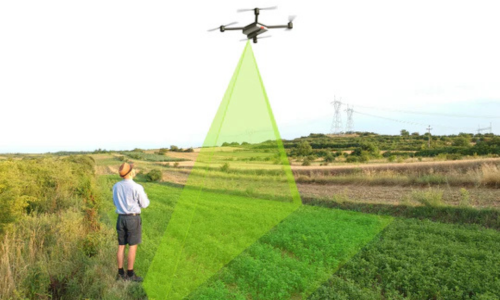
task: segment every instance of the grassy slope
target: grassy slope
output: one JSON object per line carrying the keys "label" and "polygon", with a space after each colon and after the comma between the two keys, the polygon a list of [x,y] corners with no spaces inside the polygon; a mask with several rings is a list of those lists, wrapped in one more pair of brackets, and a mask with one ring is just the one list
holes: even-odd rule
{"label": "grassy slope", "polygon": [[[254,294],[254,299],[265,299],[279,295],[298,295],[310,293],[333,273],[340,263],[344,262],[377,234],[391,220],[389,218],[315,207],[303,207],[290,216],[232,263],[232,267],[218,275],[225,280],[226,284],[233,286],[234,295],[239,295],[247,293]],[[150,207],[142,211],[143,225],[143,242],[139,247],[138,255],[135,268],[140,275],[145,276],[154,256],[172,213],[177,199],[180,195],[181,189],[159,184],[143,183],[151,203]],[[260,273],[260,281],[254,281],[256,273],[252,271],[252,265],[267,265],[272,266],[265,275]],[[270,279],[275,277],[280,278],[270,285],[264,291],[259,287]],[[196,298],[203,298],[205,293],[209,293],[213,286],[209,285],[202,289]],[[116,214],[111,210],[109,214],[111,221],[116,222]],[[119,179],[115,176],[110,180],[115,181]],[[272,264],[266,261],[272,258]],[[235,292],[235,285],[239,286]],[[288,274],[285,270],[292,271]]]}

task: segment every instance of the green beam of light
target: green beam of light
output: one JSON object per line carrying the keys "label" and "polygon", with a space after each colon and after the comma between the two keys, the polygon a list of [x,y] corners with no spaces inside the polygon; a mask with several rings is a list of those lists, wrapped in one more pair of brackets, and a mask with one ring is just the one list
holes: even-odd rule
{"label": "green beam of light", "polygon": [[[294,179],[264,87],[250,43],[247,43],[190,175],[175,208],[164,235],[161,240],[144,282],[144,287],[150,299],[182,299],[209,279],[227,264],[302,205]],[[235,147],[221,147],[224,143],[236,145]]]}

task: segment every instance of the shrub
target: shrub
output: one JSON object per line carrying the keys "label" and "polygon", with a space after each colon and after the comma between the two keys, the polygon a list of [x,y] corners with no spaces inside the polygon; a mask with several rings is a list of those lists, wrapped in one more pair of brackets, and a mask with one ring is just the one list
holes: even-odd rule
{"label": "shrub", "polygon": [[220,171],[224,172],[228,172],[230,168],[230,165],[228,163],[224,163],[220,168]]}
{"label": "shrub", "polygon": [[315,160],[316,160],[316,156],[314,155],[311,155],[307,156],[307,159],[312,162]]}
{"label": "shrub", "polygon": [[455,154],[446,154],[446,159],[449,160],[458,160],[462,159],[463,156],[462,155],[458,153],[453,153]]}
{"label": "shrub", "polygon": [[302,166],[310,166],[311,164],[311,160],[308,158],[304,158],[303,161]]}
{"label": "shrub", "polygon": [[345,189],[342,193],[334,194],[332,196],[331,201],[335,202],[339,204],[342,204],[346,202],[349,202],[350,200],[347,194],[347,192]]}
{"label": "shrub", "polygon": [[483,164],[481,168],[482,176],[482,183],[487,186],[492,186],[496,187],[500,186],[500,171],[496,165],[490,164]]}
{"label": "shrub", "polygon": [[460,191],[460,200],[459,205],[465,207],[467,207],[471,205],[470,199],[470,195],[466,188],[461,188]]}
{"label": "shrub", "polygon": [[152,170],[146,174],[146,177],[148,181],[153,182],[160,181],[162,178],[162,174],[161,170],[157,169],[154,169]]}
{"label": "shrub", "polygon": [[442,199],[443,193],[443,191],[438,190],[434,190],[429,188],[427,191],[412,191],[411,195],[412,199],[426,206],[433,207],[438,207],[442,205],[443,203]]}
{"label": "shrub", "polygon": [[354,156],[349,156],[346,158],[346,162],[349,163],[354,163],[359,161],[358,157]]}
{"label": "shrub", "polygon": [[462,136],[453,140],[452,145],[458,147],[465,147],[470,146],[470,139],[466,137]]}
{"label": "shrub", "polygon": [[176,168],[179,167],[179,163],[177,162],[176,162],[172,165]]}
{"label": "shrub", "polygon": [[358,159],[359,162],[368,162],[370,160],[370,156],[366,151],[362,151],[362,152]]}
{"label": "shrub", "polygon": [[335,159],[334,155],[330,152],[328,152],[324,158],[324,162],[326,163],[330,163],[334,161]]}
{"label": "shrub", "polygon": [[311,154],[312,152],[312,148],[310,144],[306,141],[305,141],[298,143],[297,149],[296,151],[298,156],[307,156]]}

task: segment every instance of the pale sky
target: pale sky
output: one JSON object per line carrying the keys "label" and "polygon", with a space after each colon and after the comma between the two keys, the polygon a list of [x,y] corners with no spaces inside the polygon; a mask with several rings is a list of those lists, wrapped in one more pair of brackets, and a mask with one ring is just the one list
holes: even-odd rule
{"label": "pale sky", "polygon": [[[252,46],[282,138],[293,138],[311,133],[329,133],[334,111],[331,103],[335,95],[346,103],[355,104],[353,109],[387,119],[354,114],[354,130],[396,134],[402,129],[424,133],[424,124],[431,124],[434,134],[456,134],[462,131],[470,132],[493,123],[493,132],[500,134],[500,55],[498,1],[272,1],[4,1],[0,2],[0,152],[41,152],[67,150],[119,149],[201,146],[245,45],[242,32],[206,32],[210,28],[236,21],[243,26],[253,21],[253,12],[237,13],[238,8],[278,6],[278,10],[262,11],[259,20],[266,25],[286,24],[288,15],[297,15],[292,31],[270,30],[271,37]],[[458,119],[445,116],[408,114],[401,112],[411,110],[464,116]]]}

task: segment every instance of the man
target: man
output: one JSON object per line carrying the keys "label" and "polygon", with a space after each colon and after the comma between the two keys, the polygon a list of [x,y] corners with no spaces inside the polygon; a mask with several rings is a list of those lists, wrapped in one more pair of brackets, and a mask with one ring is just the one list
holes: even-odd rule
{"label": "man", "polygon": [[[116,226],[118,237],[118,250],[117,254],[118,270],[117,279],[129,280],[141,282],[143,279],[135,274],[133,268],[138,244],[141,243],[142,221],[140,214],[142,208],[148,207],[150,202],[142,186],[132,181],[136,174],[133,164],[123,163],[119,169],[119,174],[124,180],[116,183],[113,187],[113,200],[116,207],[116,213],[119,214]],[[129,245],[127,264],[127,273],[125,274],[123,267],[125,247]]]}

